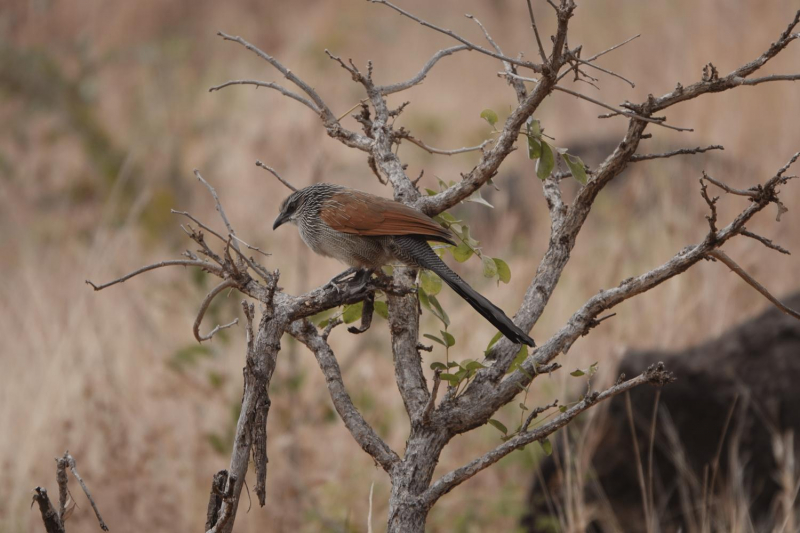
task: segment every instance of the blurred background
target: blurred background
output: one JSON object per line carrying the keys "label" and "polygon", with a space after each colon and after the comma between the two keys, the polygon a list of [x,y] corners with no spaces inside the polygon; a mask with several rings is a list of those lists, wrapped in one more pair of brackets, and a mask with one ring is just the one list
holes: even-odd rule
{"label": "blurred background", "polygon": [[[253,163],[260,158],[297,186],[328,180],[391,197],[370,171],[364,155],[328,138],[313,112],[271,90],[240,86],[209,94],[208,88],[230,79],[285,80],[251,53],[216,36],[217,30],[244,37],[274,56],[316,88],[336,114],[343,114],[363,97],[361,88],[322,52],[326,48],[361,65],[373,59],[377,82],[389,83],[412,77],[434,52],[454,42],[369,2],[140,0],[3,0],[0,4],[0,426],[0,532],[41,531],[39,512],[29,509],[32,488],[40,484],[56,494],[53,458],[69,449],[112,531],[189,531],[202,529],[211,476],[227,465],[240,400],[244,331],[235,327],[198,346],[190,331],[199,303],[212,282],[199,272],[165,268],[95,294],[83,280],[106,281],[151,262],[174,257],[191,245],[169,208],[188,210],[217,229],[221,225],[206,190],[191,175],[196,167],[217,190],[235,228],[244,240],[274,254],[263,263],[282,272],[281,285],[290,293],[305,292],[342,270],[336,261],[314,258],[291,227],[273,233],[271,225],[286,189]],[[702,169],[737,188],[765,181],[800,148],[798,85],[774,83],[709,95],[669,110],[669,123],[696,129],[692,134],[651,127],[640,152],[722,143],[726,151],[636,164],[600,195],[548,308],[532,333],[537,340],[548,338],[592,293],[659,265],[708,231],[697,179]],[[323,379],[310,353],[286,337],[272,384],[266,509],[241,505],[236,531],[366,531],[370,485],[374,484],[374,531],[384,531],[389,489],[387,477],[353,441],[332,408]],[[637,34],[643,36],[598,62],[636,81],[636,88],[602,75],[599,92],[583,83],[575,88],[611,103],[642,100],[697,81],[709,60],[724,74],[760,55],[784,29],[798,7],[794,0],[680,0],[657,2],[595,0],[579,3],[568,41],[589,56]],[[628,303],[558,360],[568,370],[600,362],[594,386],[613,381],[618,358],[629,348],[682,348],[714,335],[767,307],[764,299],[720,264],[705,263]],[[506,258],[513,274],[508,286],[484,279],[477,259],[456,266],[466,280],[511,314],[515,310],[548,242],[549,222],[540,184],[523,149],[510,156],[494,180],[500,189],[483,192],[493,209],[470,202],[455,209],[490,255]],[[491,58],[464,52],[442,60],[420,87],[390,97],[390,103],[411,102],[397,122],[430,145],[447,149],[478,144],[491,133],[480,111],[492,107],[503,121],[515,103],[513,91],[496,74],[502,67]],[[508,457],[443,498],[430,514],[429,531],[513,531],[525,509],[525,495],[542,450],[535,445]],[[364,336],[337,329],[330,338],[357,406],[395,450],[402,450],[409,426],[394,381],[386,322],[379,319]],[[507,53],[537,57],[524,2],[517,0],[402,0],[399,5],[428,20],[482,43],[481,31],[463,14],[479,17]],[[594,166],[626,131],[625,119],[596,120],[602,109],[557,92],[536,113],[549,135]],[[738,238],[725,251],[778,296],[800,288],[798,256],[781,256],[750,239]],[[478,358],[494,332],[474,311],[445,289],[440,298],[452,319],[456,359]],[[425,170],[422,186],[437,189],[436,178],[456,180],[476,163],[479,155],[433,156],[406,142],[398,150],[413,177]],[[781,196],[789,210],[777,224],[773,205],[747,227],[800,252],[800,186],[790,182]],[[437,477],[498,444],[500,433],[488,426],[456,438],[441,457]],[[527,402],[536,406],[556,396],[566,403],[585,391],[585,382],[562,372],[536,381]],[[206,318],[203,331],[241,315],[240,294],[219,297]],[[79,507],[67,525],[72,532],[95,529],[89,505],[72,485]],[[800,50],[795,42],[763,74],[798,72]],[[719,201],[720,221],[725,223],[747,205],[743,198],[725,196]],[[533,2],[546,42],[555,25],[549,5]],[[515,428],[520,408],[511,405],[496,417]],[[422,332],[437,333],[436,319],[424,314]],[[425,364],[445,359],[439,347],[425,357]],[[565,197],[573,197],[576,185],[564,182]]]}

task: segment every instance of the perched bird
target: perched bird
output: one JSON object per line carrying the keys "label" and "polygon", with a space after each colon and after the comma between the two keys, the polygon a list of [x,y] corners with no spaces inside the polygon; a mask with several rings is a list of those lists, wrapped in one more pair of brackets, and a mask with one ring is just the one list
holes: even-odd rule
{"label": "perched bird", "polygon": [[316,254],[334,258],[356,269],[375,270],[385,265],[400,264],[427,269],[437,274],[442,280],[509,339],[514,342],[535,346],[534,340],[512,322],[504,312],[467,284],[440,259],[427,242],[436,241],[455,245],[451,233],[420,211],[395,201],[338,185],[320,183],[295,191],[282,204],[280,212],[273,225],[273,230],[287,222],[297,225],[302,239]]}

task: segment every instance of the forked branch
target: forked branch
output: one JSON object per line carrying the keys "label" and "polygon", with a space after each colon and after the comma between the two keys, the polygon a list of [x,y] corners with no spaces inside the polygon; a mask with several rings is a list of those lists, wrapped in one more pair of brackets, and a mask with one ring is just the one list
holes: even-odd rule
{"label": "forked branch", "polygon": [[654,385],[663,386],[674,380],[673,375],[665,370],[663,363],[657,363],[636,377],[613,386],[600,393],[595,392],[588,395],[581,401],[569,408],[552,420],[535,428],[520,432],[489,452],[465,465],[444,475],[427,489],[421,497],[423,505],[432,506],[439,498],[476,474],[494,464],[513,451],[523,448],[533,442],[543,440],[559,429],[565,426],[581,413],[598,403],[643,384],[648,383]]}

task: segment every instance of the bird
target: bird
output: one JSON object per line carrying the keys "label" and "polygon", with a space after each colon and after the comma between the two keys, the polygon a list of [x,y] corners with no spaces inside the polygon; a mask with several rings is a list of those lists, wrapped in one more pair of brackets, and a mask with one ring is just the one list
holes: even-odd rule
{"label": "bird", "polygon": [[512,342],[535,347],[535,341],[515,324],[504,312],[475,290],[445,264],[431,248],[429,241],[455,245],[452,234],[448,230],[420,211],[399,202],[336,184],[318,183],[295,191],[282,202],[279,214],[273,223],[273,231],[285,223],[295,224],[304,243],[318,255],[334,258],[351,267],[351,271],[371,272],[384,266],[400,264],[433,271],[455,292]]}

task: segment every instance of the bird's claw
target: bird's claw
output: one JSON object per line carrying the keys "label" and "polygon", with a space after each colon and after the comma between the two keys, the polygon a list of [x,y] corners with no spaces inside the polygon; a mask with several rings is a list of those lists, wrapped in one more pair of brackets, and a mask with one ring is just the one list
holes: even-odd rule
{"label": "bird's claw", "polygon": [[351,276],[355,276],[359,270],[353,267],[351,267],[331,279],[328,283],[330,285],[340,294],[344,291],[343,287],[349,280],[347,278]]}

